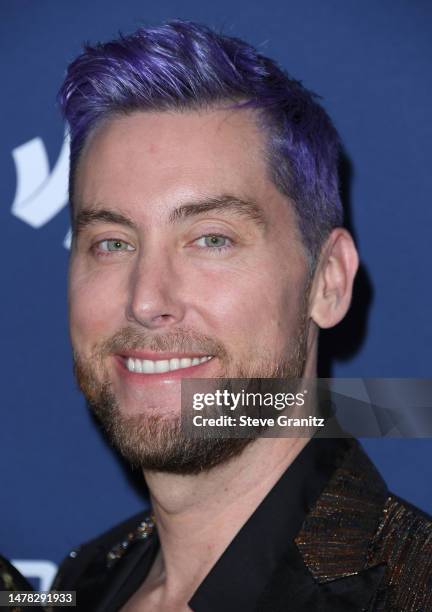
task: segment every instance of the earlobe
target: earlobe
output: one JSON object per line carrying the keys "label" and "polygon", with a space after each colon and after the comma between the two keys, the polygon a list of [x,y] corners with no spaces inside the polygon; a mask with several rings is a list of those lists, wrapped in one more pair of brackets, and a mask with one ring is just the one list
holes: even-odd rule
{"label": "earlobe", "polygon": [[321,256],[316,269],[311,296],[310,310],[313,321],[321,328],[329,328],[334,326],[342,320],[348,311],[351,302],[353,283],[358,267],[358,254],[352,238],[348,231],[342,228],[335,228],[323,247]]}

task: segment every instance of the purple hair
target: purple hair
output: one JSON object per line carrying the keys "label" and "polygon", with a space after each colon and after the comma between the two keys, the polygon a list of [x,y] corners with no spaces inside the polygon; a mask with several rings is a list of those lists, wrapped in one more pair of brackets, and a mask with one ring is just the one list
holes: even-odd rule
{"label": "purple hair", "polygon": [[175,20],[159,27],[139,29],[134,33],[110,42],[85,47],[84,51],[69,67],[59,94],[59,102],[71,134],[70,198],[72,203],[73,182],[78,158],[88,136],[99,122],[111,115],[126,114],[136,111],[192,110],[213,107],[217,104],[230,102],[239,107],[255,109],[266,135],[268,164],[273,182],[281,192],[292,200],[303,240],[312,264],[316,260],[323,242],[333,228],[342,224],[343,214],[338,187],[339,137],[327,114],[317,101],[317,96],[292,79],[272,60],[258,53],[253,47],[239,39],[218,34],[205,26],[190,22]]}

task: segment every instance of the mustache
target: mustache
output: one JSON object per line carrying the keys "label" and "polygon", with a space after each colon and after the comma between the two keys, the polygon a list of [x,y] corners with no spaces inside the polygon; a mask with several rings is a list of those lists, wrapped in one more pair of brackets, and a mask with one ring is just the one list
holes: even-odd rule
{"label": "mustache", "polygon": [[118,331],[112,336],[104,341],[94,351],[102,357],[114,353],[121,353],[128,350],[147,350],[153,352],[194,352],[215,355],[222,358],[227,358],[227,352],[224,346],[213,338],[198,333],[192,330],[184,329],[178,329],[162,334],[155,335],[132,327],[124,327]]}

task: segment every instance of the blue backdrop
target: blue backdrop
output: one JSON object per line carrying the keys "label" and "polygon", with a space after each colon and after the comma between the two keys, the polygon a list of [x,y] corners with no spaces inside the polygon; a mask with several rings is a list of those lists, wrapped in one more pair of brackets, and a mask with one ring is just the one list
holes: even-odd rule
{"label": "blue backdrop", "polygon": [[[431,182],[432,6],[429,1],[383,0],[306,0],[302,3],[292,0],[219,0],[216,4],[193,0],[156,2],[103,0],[17,1],[0,4],[0,53],[2,68],[0,167],[3,274],[1,299],[3,396],[0,432],[2,514],[0,524],[1,553],[13,558],[26,573],[47,580],[67,550],[142,508],[145,501],[127,470],[107,446],[89,416],[72,378],[66,306],[68,216],[66,206],[67,153],[63,144],[64,126],[55,105],[55,96],[68,62],[77,54],[83,41],[105,39],[143,24],[154,24],[177,17],[196,20],[246,39],[277,60],[308,87],[321,94],[346,146],[343,190],[363,264],[356,290],[356,304],[344,325],[323,337],[322,375],[386,377],[429,377],[431,360]],[[364,444],[394,491],[432,513],[431,462],[432,439],[413,440],[368,440]]]}

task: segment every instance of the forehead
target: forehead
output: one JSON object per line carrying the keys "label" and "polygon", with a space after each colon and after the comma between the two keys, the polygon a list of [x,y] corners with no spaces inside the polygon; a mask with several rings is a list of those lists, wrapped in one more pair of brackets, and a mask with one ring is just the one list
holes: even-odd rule
{"label": "forehead", "polygon": [[203,197],[213,197],[228,193],[243,199],[253,199],[266,208],[269,215],[288,215],[287,221],[292,222],[291,211],[286,198],[276,188],[270,179],[265,159],[265,143],[263,135],[257,126],[253,112],[248,110],[219,110],[180,112],[135,112],[129,115],[111,118],[98,126],[86,143],[78,166],[75,184],[75,207],[85,204],[120,209],[134,217],[163,214],[183,202]]}

